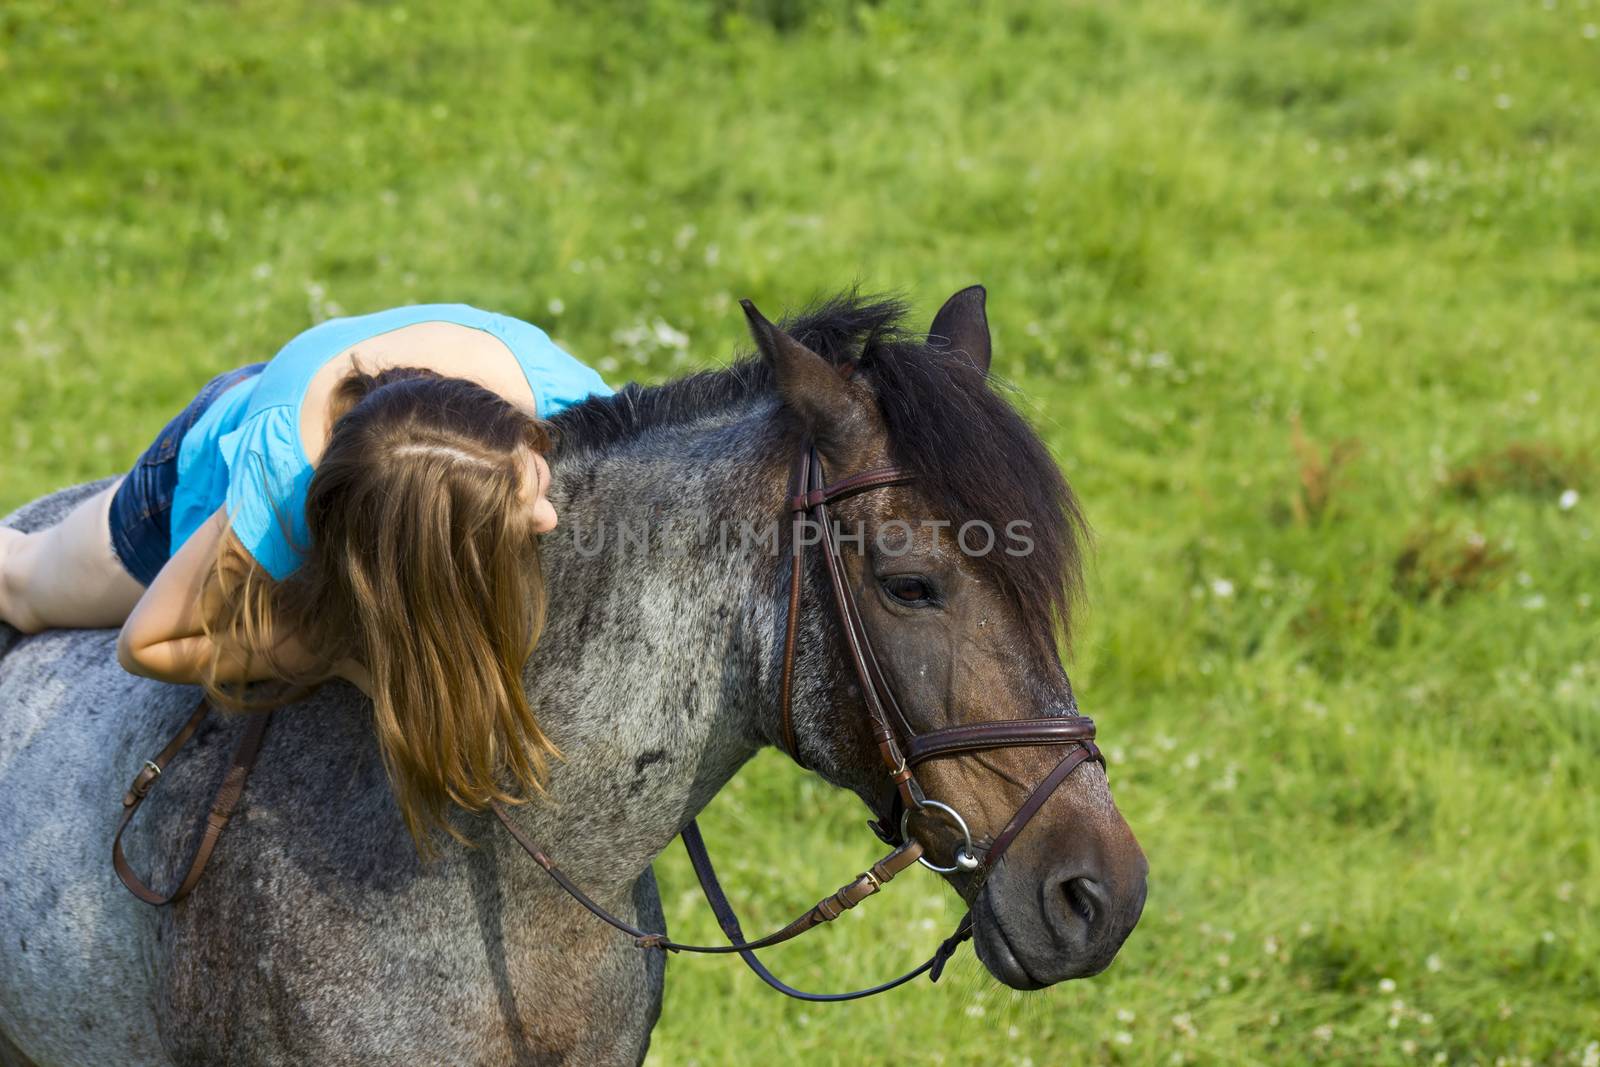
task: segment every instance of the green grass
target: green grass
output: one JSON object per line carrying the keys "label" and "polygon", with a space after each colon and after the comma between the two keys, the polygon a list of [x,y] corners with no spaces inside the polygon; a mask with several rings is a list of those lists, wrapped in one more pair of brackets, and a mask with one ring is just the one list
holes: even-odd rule
{"label": "green grass", "polygon": [[[735,298],[753,296],[769,313],[853,281],[912,293],[925,309],[972,280],[989,285],[997,362],[1083,496],[1099,545],[1072,675],[1110,750],[1115,793],[1153,864],[1146,917],[1108,974],[1032,996],[1003,991],[965,953],[945,981],[852,1007],[790,1005],[728,961],[673,958],[654,1063],[1600,1063],[1600,804],[1593,784],[1600,748],[1600,543],[1600,2],[1317,3],[1306,0],[1120,4],[803,3],[794,0],[504,5],[21,3],[0,9],[0,507],[125,466],[209,373],[260,357],[318,318],[411,301],[464,299],[536,320],[614,380],[651,380],[723,360],[744,338]],[[706,826],[753,930],[830,890],[872,854],[859,805],[766,756],[713,805]],[[913,876],[838,930],[770,956],[795,982],[834,986],[879,978],[931,949],[959,910],[934,879]],[[676,849],[659,866],[674,932],[716,937]],[[690,338],[685,351],[650,329],[659,319]]]}

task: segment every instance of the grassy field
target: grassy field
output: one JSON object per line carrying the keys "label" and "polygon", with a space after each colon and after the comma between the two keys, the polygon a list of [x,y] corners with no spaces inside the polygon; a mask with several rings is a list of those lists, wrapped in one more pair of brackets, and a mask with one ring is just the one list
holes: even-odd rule
{"label": "grassy field", "polygon": [[[209,373],[255,358],[327,315],[424,300],[466,300],[538,321],[613,380],[654,380],[723,360],[744,338],[735,299],[750,295],[769,312],[852,282],[907,291],[925,309],[972,280],[989,285],[997,365],[1077,486],[1098,536],[1092,595],[1070,668],[1111,756],[1115,793],[1153,864],[1145,919],[1106,975],[1032,996],[1001,990],[966,953],[945,981],[853,1007],[786,1004],[729,961],[674,958],[653,1063],[1600,1063],[1600,580],[1600,0],[1085,4],[724,0],[536,4],[96,3],[8,2],[0,13],[0,507],[125,466]],[[716,802],[705,826],[753,929],[786,917],[872,855],[860,807],[769,755]],[[771,954],[795,982],[866,982],[921,958],[959,911],[934,879],[911,876],[887,899],[812,943]],[[658,867],[674,932],[717,937],[676,849]]]}

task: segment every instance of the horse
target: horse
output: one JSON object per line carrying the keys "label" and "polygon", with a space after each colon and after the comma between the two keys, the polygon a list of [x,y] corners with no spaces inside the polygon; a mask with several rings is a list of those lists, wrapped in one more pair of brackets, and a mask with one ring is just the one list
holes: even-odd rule
{"label": "horse", "polygon": [[[1084,525],[1075,497],[1040,439],[989,382],[990,336],[980,286],[953,295],[925,335],[906,329],[903,303],[846,292],[756,335],[756,352],[654,388],[632,384],[556,415],[552,495],[562,524],[542,542],[552,611],[523,677],[533,708],[560,752],[544,791],[506,812],[599,907],[645,931],[666,929],[651,862],[759,749],[776,744],[833,786],[854,792],[880,821],[891,819],[895,800],[817,559],[792,568],[781,517],[797,448],[809,440],[831,477],[895,462],[909,479],[837,502],[845,578],[902,715],[917,730],[1077,715],[1076,699],[1061,660],[1080,586]],[[56,631],[25,637],[0,626],[0,1064],[31,1067],[78,1065],[615,1064],[642,1061],[661,1008],[666,959],[591,917],[485,812],[455,811],[439,857],[420,860],[393,801],[362,694],[336,681],[275,712],[247,790],[198,890],[172,908],[149,908],[118,886],[107,855],[126,783],[195,705],[197,690],[129,676],[116,663],[113,631]],[[980,878],[952,863],[945,877],[969,905],[975,952],[993,977],[1016,989],[1036,989],[1106,968],[1138,920],[1146,892],[1147,861],[1112,799],[1102,765],[1088,761],[1050,792],[999,864]],[[209,718],[127,831],[128,852],[154,885],[175,884],[247,715]],[[993,840],[1056,757],[1036,747],[1008,747],[927,762],[917,771],[929,796],[961,812],[973,838]],[[23,507],[5,521],[27,530],[54,523],[101,482],[59,492]],[[910,829],[932,854],[949,855],[951,826],[918,817]],[[793,663],[785,664],[786,605],[796,573]],[[1004,544],[984,553],[958,535],[987,526]]]}

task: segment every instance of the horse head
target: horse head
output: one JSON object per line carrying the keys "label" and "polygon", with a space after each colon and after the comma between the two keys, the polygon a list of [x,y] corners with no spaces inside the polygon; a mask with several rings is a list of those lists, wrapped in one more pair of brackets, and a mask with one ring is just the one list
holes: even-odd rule
{"label": "horse head", "polygon": [[[1014,988],[1030,989],[1103,971],[1137,922],[1146,896],[1146,861],[1112,796],[1093,741],[1067,766],[1058,747],[1030,742],[1029,720],[1079,716],[1060,652],[1080,582],[1083,523],[1074,497],[1039,437],[990,386],[990,337],[980,287],[955,294],[938,313],[925,339],[891,332],[882,304],[865,307],[884,321],[857,348],[837,344],[840,333],[859,332],[861,323],[840,323],[841,307],[804,317],[787,330],[771,325],[747,304],[753,333],[795,435],[813,441],[828,483],[891,465],[904,479],[839,501],[830,517],[846,584],[893,716],[894,751],[905,752],[920,734],[975,741],[950,746],[914,769],[918,792],[905,793],[885,771],[883,739],[864,703],[879,686],[850,668],[842,635],[835,631],[826,684],[796,702],[792,720],[771,723],[772,739],[829,780],[857,792],[892,839],[901,821],[969,904],[977,952],[993,975]],[[826,576],[815,562],[802,579],[819,589],[813,604],[827,600]],[[1063,774],[1037,790],[1059,765]]]}

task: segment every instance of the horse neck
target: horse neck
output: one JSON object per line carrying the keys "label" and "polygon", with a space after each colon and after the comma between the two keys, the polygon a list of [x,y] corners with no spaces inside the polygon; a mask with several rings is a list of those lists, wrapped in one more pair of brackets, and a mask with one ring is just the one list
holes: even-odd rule
{"label": "horse neck", "polygon": [[741,521],[763,535],[779,517],[786,454],[766,412],[665,430],[597,452],[565,454],[556,463],[551,494],[561,525],[542,542],[550,618],[526,676],[533,707],[563,755],[550,780],[550,801],[524,808],[571,871],[626,886],[771,736],[781,650],[780,559],[769,539],[739,538]]}

